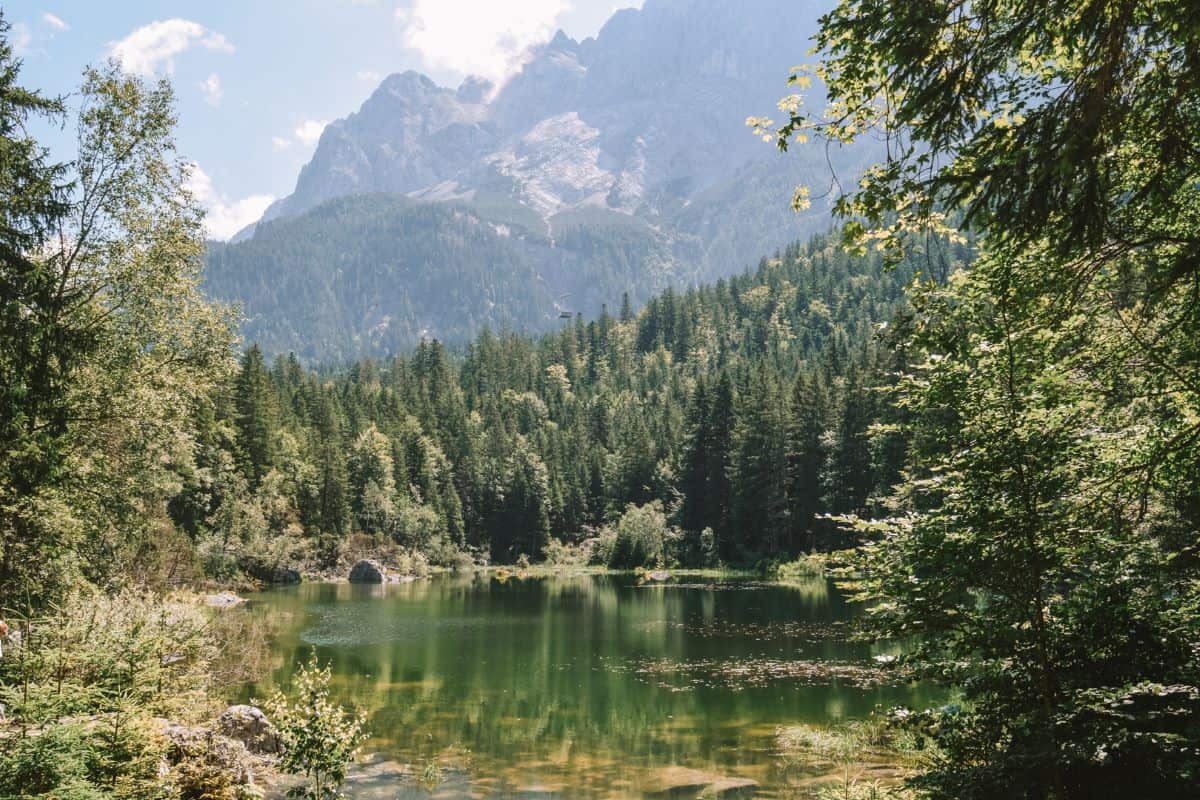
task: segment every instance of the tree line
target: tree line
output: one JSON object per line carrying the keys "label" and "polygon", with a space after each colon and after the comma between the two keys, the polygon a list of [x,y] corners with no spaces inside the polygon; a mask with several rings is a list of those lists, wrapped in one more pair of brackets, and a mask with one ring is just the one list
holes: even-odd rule
{"label": "tree line", "polygon": [[[623,566],[747,564],[843,545],[846,540],[823,515],[873,510],[902,469],[905,446],[897,437],[871,433],[898,411],[870,386],[891,367],[895,354],[886,346],[887,324],[904,309],[904,289],[922,263],[885,269],[880,258],[851,257],[825,236],[790,247],[740,276],[683,292],[664,291],[635,314],[626,300],[616,317],[606,311],[590,322],[577,316],[556,333],[535,337],[485,331],[459,352],[426,340],[410,354],[326,370],[306,369],[294,355],[268,360],[256,345],[246,351],[235,374],[194,417],[198,446],[193,460],[178,465],[183,489],[169,507],[216,575],[242,569],[266,577],[285,562],[332,566],[349,538],[359,546],[392,544],[447,565],[466,554],[499,563],[545,558],[548,547],[588,545],[631,509],[655,504],[673,546],[593,558]],[[970,257],[968,247],[940,253],[960,262]]]}

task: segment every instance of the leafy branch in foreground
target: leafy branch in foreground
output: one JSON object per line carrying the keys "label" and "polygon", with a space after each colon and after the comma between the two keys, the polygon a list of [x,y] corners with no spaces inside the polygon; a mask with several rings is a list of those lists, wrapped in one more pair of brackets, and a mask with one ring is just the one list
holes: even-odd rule
{"label": "leafy branch in foreground", "polygon": [[[773,133],[780,148],[802,135],[838,144],[877,134],[889,141],[888,157],[838,200],[848,242],[860,248],[872,242],[895,257],[953,216],[981,235],[982,257],[965,273],[928,273],[909,287],[912,312],[896,327],[904,358],[890,392],[910,447],[904,478],[890,497],[891,519],[853,525],[875,541],[863,549],[863,590],[877,634],[917,641],[909,658],[933,677],[962,685],[966,706],[912,715],[937,740],[942,756],[915,784],[934,798],[1093,798],[1188,795],[1200,777],[1200,589],[1200,456],[1200,152],[1191,141],[1200,124],[1200,33],[1191,3],[1134,1],[1048,3],[936,1],[899,4],[846,0],[822,19],[816,75],[827,87],[828,105],[819,116],[805,111],[798,95],[780,103],[789,120]],[[752,120],[766,134],[771,122]]]}

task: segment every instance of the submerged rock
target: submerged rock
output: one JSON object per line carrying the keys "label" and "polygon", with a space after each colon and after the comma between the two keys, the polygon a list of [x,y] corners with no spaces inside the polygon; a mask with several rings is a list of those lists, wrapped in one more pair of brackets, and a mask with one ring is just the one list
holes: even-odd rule
{"label": "submerged rock", "polygon": [[758,787],[757,782],[750,779],[727,776],[679,766],[669,766],[657,770],[646,783],[643,788],[647,797],[665,798],[748,798],[754,795]]}
{"label": "submerged rock", "polygon": [[371,583],[376,584],[385,582],[385,576],[383,568],[378,562],[368,559],[364,559],[357,562],[350,571],[348,580],[352,583]]}
{"label": "submerged rock", "polygon": [[748,798],[753,797],[757,790],[758,786],[757,782],[748,778],[724,777],[710,784],[700,793],[699,798]]}
{"label": "submerged rock", "polygon": [[257,754],[277,753],[279,749],[279,739],[276,729],[266,716],[259,708],[249,705],[235,705],[230,707],[217,718],[216,728],[222,735],[243,744],[249,752]]}

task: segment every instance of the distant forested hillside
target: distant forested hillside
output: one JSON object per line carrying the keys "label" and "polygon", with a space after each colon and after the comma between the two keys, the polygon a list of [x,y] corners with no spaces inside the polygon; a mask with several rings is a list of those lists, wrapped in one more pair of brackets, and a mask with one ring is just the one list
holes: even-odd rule
{"label": "distant forested hillside", "polygon": [[544,222],[517,204],[486,198],[456,203],[418,204],[394,194],[338,198],[300,216],[262,224],[253,238],[236,244],[209,243],[205,288],[214,298],[238,304],[245,315],[242,334],[270,354],[293,352],[305,362],[340,362],[408,350],[424,337],[462,344],[483,328],[542,331],[556,327],[563,311],[598,315],[605,304],[615,305],[627,290],[638,304],[659,288],[693,281],[697,274],[681,274],[676,259],[689,251],[686,245],[672,244],[642,220],[598,209],[564,212]]}

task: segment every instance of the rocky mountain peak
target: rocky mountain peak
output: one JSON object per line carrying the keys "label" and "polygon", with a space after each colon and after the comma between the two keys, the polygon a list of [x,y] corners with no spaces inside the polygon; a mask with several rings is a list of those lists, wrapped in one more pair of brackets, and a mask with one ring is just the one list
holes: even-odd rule
{"label": "rocky mountain peak", "polygon": [[462,82],[455,93],[457,98],[461,103],[474,104],[485,103],[495,87],[492,81],[481,76],[475,75],[469,75]]}
{"label": "rocky mountain peak", "polygon": [[[786,87],[791,64],[802,58],[827,0],[646,0],[644,7],[617,12],[595,37],[577,42],[562,32],[530,51],[522,68],[499,88],[475,75],[450,89],[413,70],[388,76],[358,111],[328,126],[292,195],[272,206],[264,217],[289,223],[225,253],[225,276],[240,276],[245,264],[271,264],[279,272],[297,271],[329,292],[336,291],[343,266],[325,275],[310,253],[273,255],[290,240],[339,243],[309,245],[340,265],[359,257],[362,266],[345,274],[350,287],[362,287],[361,269],[381,270],[375,293],[392,299],[366,308],[338,306],[335,326],[349,336],[374,336],[358,325],[389,326],[377,343],[396,343],[414,335],[447,333],[447,321],[424,314],[433,297],[422,289],[420,304],[405,306],[406,286],[388,287],[386,273],[433,289],[449,270],[468,270],[489,298],[461,299],[469,319],[540,326],[557,321],[559,310],[547,299],[570,292],[572,308],[592,313],[617,303],[626,289],[635,300],[651,291],[738,272],[760,254],[829,225],[827,210],[818,203],[804,218],[791,214],[788,202],[796,183],[828,185],[829,165],[824,148],[796,146],[784,157],[747,130],[745,118],[770,113]],[[861,152],[833,153],[832,160],[842,179],[852,178],[865,159]],[[541,300],[515,311],[517,297],[525,304],[534,285]],[[508,309],[496,304],[498,293],[510,297]],[[268,318],[273,310],[246,303]],[[323,211],[335,209],[336,225]]]}
{"label": "rocky mountain peak", "polygon": [[[268,209],[265,219],[295,214],[333,197],[370,192],[396,193],[425,198],[443,197],[449,185],[456,197],[482,189],[514,197],[542,216],[579,203],[594,205],[597,196],[611,197],[610,209],[635,214],[631,197],[658,199],[645,208],[684,204],[748,164],[773,155],[744,128],[745,117],[769,112],[780,94],[791,62],[805,49],[819,10],[793,0],[647,0],[643,8],[617,12],[595,37],[580,44],[559,29],[550,41],[533,49],[521,70],[498,89],[483,77],[469,76],[455,89],[440,86],[426,76],[412,70],[388,76],[357,112],[331,125],[299,179],[294,194]],[[543,190],[548,183],[558,187],[550,201]],[[561,132],[561,142],[545,132]],[[532,173],[552,168],[554,175]]]}

